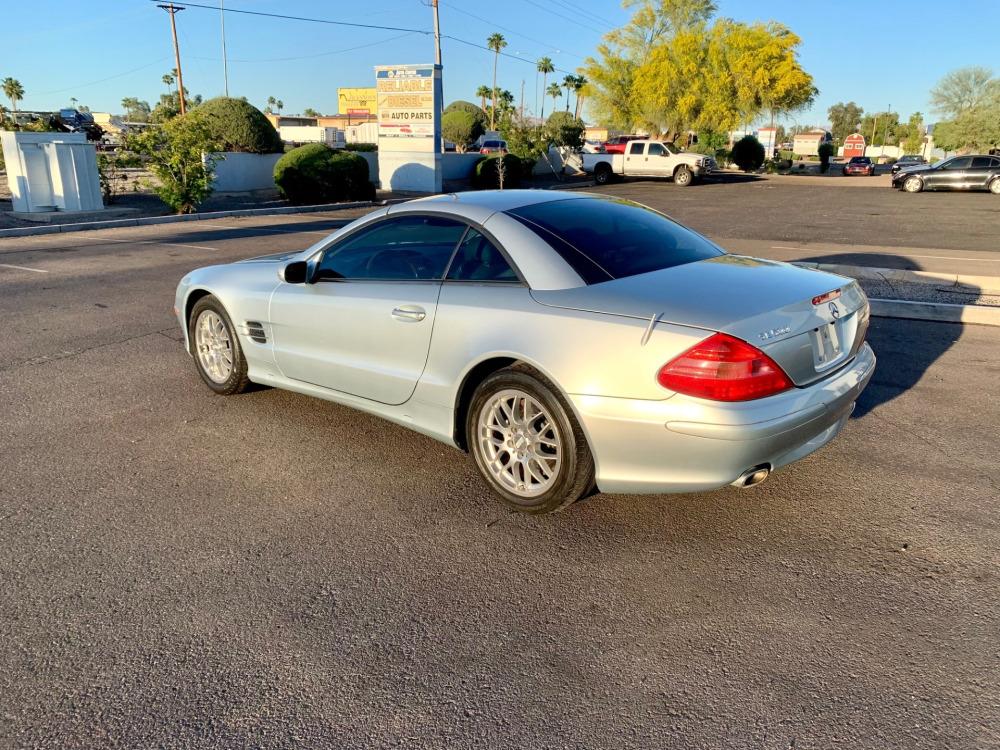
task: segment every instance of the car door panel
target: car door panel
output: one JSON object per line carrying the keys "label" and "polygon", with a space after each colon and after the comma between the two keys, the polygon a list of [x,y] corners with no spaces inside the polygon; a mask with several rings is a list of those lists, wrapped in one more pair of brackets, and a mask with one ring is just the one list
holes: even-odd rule
{"label": "car door panel", "polygon": [[425,364],[436,312],[441,282],[393,282],[343,281],[300,285],[282,285],[272,296],[270,311],[276,361],[284,377],[388,404],[403,404],[413,392]]}
{"label": "car door panel", "polygon": [[269,313],[273,333],[275,360],[284,377],[387,404],[402,404],[410,398],[425,365],[443,277],[455,250],[469,227],[455,219],[415,212],[385,218],[337,241],[315,258],[309,284],[280,284],[271,297]]}

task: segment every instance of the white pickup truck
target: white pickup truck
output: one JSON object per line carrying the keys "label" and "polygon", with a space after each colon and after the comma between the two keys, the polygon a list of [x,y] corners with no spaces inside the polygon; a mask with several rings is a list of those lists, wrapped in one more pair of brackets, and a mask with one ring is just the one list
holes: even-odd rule
{"label": "white pickup truck", "polygon": [[580,155],[584,171],[593,174],[595,182],[600,185],[607,183],[616,177],[634,176],[671,178],[676,185],[685,187],[718,168],[715,160],[702,154],[683,152],[671,143],[654,140],[632,140],[627,143],[623,154],[594,154],[584,153]]}

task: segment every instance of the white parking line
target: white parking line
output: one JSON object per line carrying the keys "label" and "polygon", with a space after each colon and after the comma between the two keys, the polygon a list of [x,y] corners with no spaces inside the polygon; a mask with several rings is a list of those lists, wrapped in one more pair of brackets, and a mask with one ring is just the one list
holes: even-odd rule
{"label": "white parking line", "polygon": [[263,232],[289,234],[315,234],[327,236],[341,227],[335,227],[328,231],[307,230],[285,229],[280,229],[256,226],[246,226],[219,224],[204,222],[204,223],[217,228],[238,229],[243,229]]}
{"label": "white parking line", "polygon": [[13,269],[17,270],[28,271],[38,273],[48,273],[48,271],[46,270],[27,267],[15,265],[7,264],[0,263],[0,267]]}
{"label": "white parking line", "polygon": [[123,243],[130,244],[150,244],[203,250],[216,251],[219,249],[215,247],[188,244],[167,242],[148,240],[140,240],[120,239],[101,237],[96,238],[102,241]]}

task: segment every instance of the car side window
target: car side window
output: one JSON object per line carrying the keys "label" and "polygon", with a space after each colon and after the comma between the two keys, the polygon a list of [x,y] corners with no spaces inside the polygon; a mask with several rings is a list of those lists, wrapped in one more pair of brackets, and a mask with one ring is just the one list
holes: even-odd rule
{"label": "car side window", "polygon": [[632,155],[641,155],[643,151],[644,144],[632,142],[629,146],[629,153]]}
{"label": "car side window", "polygon": [[972,163],[972,168],[987,168],[992,166],[992,159],[989,157],[974,157]]}
{"label": "car side window", "polygon": [[377,280],[392,281],[441,280],[454,250],[466,229],[465,223],[436,216],[414,215],[395,218],[379,222],[370,228],[364,229],[327,249],[319,262],[316,275],[316,280]]}
{"label": "car side window", "polygon": [[651,143],[648,148],[647,155],[650,156],[661,156],[665,154],[665,149],[663,145],[659,143]]}
{"label": "car side window", "polygon": [[971,157],[954,158],[942,167],[947,170],[957,170],[969,168],[972,161]]}
{"label": "car side window", "polygon": [[502,254],[480,231],[470,228],[458,249],[447,275],[447,280],[460,281],[518,282],[518,277]]}

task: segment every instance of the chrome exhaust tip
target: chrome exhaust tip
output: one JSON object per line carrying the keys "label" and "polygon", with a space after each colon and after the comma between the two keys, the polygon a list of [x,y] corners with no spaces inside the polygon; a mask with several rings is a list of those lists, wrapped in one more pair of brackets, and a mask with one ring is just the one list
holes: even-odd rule
{"label": "chrome exhaust tip", "polygon": [[738,479],[732,482],[732,486],[742,489],[752,487],[761,483],[767,479],[771,472],[771,468],[769,464],[763,464],[758,466],[751,468],[742,473]]}

